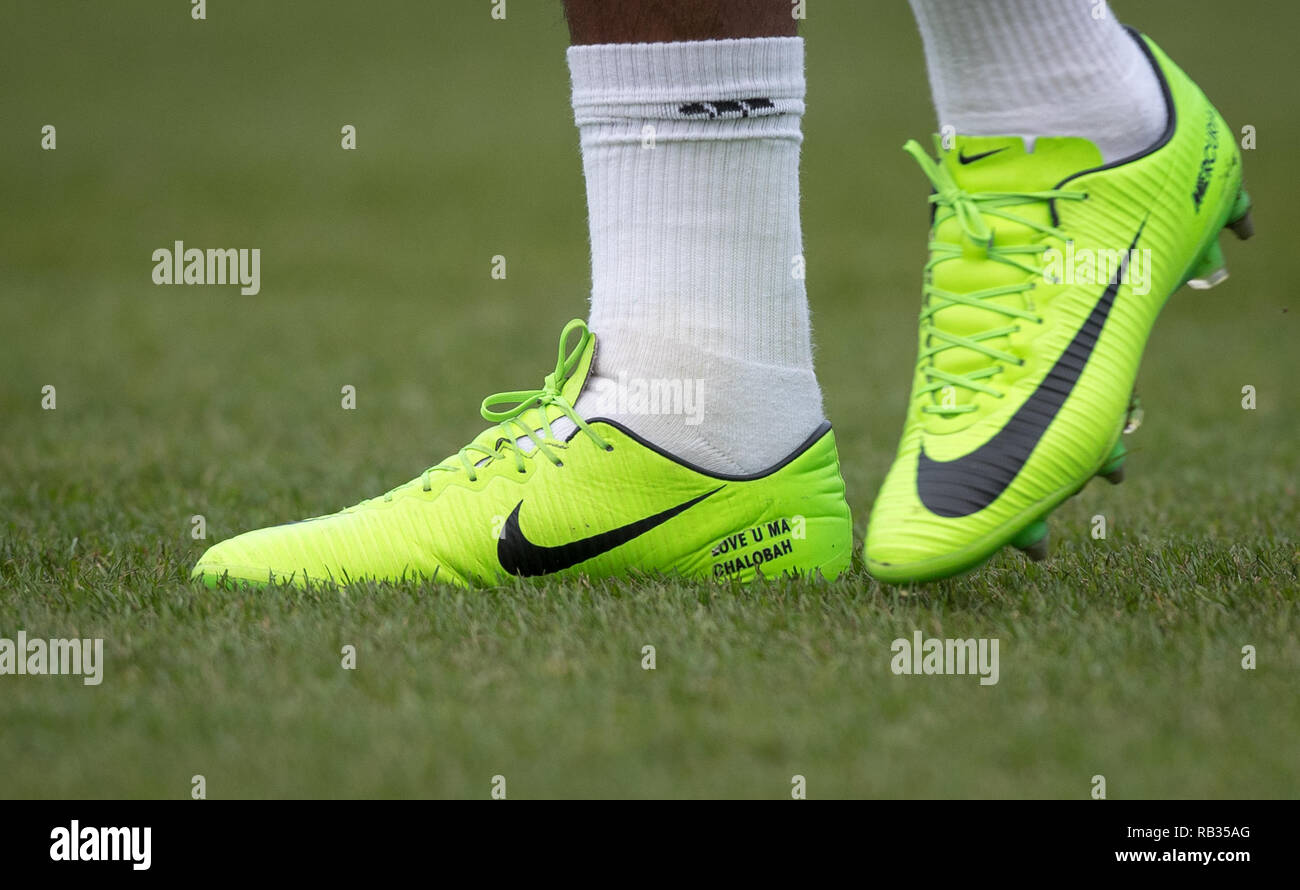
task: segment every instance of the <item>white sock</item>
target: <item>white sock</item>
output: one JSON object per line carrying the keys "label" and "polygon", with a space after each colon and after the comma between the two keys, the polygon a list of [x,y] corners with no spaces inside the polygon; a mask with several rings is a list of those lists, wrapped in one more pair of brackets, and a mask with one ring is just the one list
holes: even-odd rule
{"label": "white sock", "polygon": [[922,36],[933,97],[941,127],[950,125],[964,135],[1021,135],[1030,143],[1037,136],[1078,136],[1094,141],[1108,163],[1148,149],[1160,137],[1166,125],[1166,108],[1160,84],[1145,53],[1119,23],[1104,0],[910,0]]}
{"label": "white sock", "polygon": [[611,418],[673,454],[714,472],[751,473],[771,467],[804,441],[823,420],[821,393],[813,371],[809,316],[802,272],[798,171],[804,91],[803,44],[800,38],[756,38],[712,41],[574,46],[567,51],[587,189],[592,253],[591,328],[598,338],[593,378],[576,405],[581,416]]}

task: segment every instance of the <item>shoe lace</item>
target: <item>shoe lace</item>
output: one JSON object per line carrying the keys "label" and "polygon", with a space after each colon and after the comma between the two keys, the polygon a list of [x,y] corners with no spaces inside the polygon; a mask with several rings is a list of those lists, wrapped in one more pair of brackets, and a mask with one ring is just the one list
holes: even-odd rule
{"label": "shoe lace", "polygon": [[[1040,325],[1042,318],[1032,309],[993,303],[992,298],[1026,292],[1034,288],[1032,280],[964,292],[952,291],[933,285],[933,270],[944,262],[967,255],[972,248],[990,260],[1014,267],[1034,279],[1043,275],[1044,254],[1050,244],[997,245],[990,219],[1003,219],[1032,229],[1044,236],[1064,240],[1066,235],[1058,226],[1044,224],[1009,211],[1014,206],[1059,200],[1086,200],[1087,193],[1057,189],[1020,192],[967,192],[956,183],[948,169],[931,158],[916,140],[909,140],[903,149],[915,159],[935,189],[929,200],[936,208],[933,228],[955,216],[970,244],[931,240],[928,245],[930,257],[924,269],[924,307],[920,316],[922,343],[919,359],[928,382],[917,391],[918,398],[952,386],[1001,398],[1005,394],[983,381],[1004,371],[1004,363],[1024,365],[1024,359],[987,342],[1020,331],[1020,320]],[[940,310],[959,305],[972,306],[1016,322],[964,336],[940,328],[933,319]],[[961,375],[937,367],[933,361],[939,353],[959,347],[984,355],[992,361],[986,366]],[[925,404],[923,412],[949,416],[978,410],[974,404],[940,404]],[[1030,265],[1029,257],[1037,258],[1037,265]]]}
{"label": "shoe lace", "polygon": [[[465,470],[470,481],[476,481],[479,469],[489,463],[511,455],[519,473],[526,472],[524,461],[534,450],[558,466],[564,465],[556,449],[567,447],[554,435],[547,407],[555,406],[601,448],[609,452],[614,449],[577,412],[561,391],[576,369],[592,335],[582,320],[573,320],[566,325],[560,337],[555,370],[546,376],[541,389],[495,393],[486,397],[481,404],[481,414],[484,419],[497,424],[497,438],[492,446],[472,442],[459,450],[457,463],[444,463],[425,470],[421,477],[424,491],[431,490],[431,475],[436,472]],[[525,413],[534,410],[540,420],[540,430],[533,425],[531,416],[525,423]],[[566,352],[566,345],[575,331],[580,333],[576,345]],[[535,445],[532,451],[525,451],[519,441],[526,438]]]}

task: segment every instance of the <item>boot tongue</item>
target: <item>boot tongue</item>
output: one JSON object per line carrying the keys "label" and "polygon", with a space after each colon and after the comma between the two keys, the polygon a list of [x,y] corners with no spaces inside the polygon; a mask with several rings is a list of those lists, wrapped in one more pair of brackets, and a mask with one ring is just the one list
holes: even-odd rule
{"label": "boot tongue", "polygon": [[1020,136],[969,136],[957,135],[951,149],[943,150],[941,144],[939,160],[960,187],[967,192],[1029,192],[1050,190],[1067,177],[1101,165],[1103,161],[1100,151],[1089,140],[1073,137],[1040,137],[1033,142],[1033,151],[1026,151],[1025,141]]}
{"label": "boot tongue", "polygon": [[[1066,177],[1102,164],[1101,154],[1091,142],[1077,138],[1038,138],[1029,153],[1020,136],[958,136],[946,151],[936,137],[939,163],[960,190],[971,196],[992,193],[1032,193],[1052,190]],[[1016,285],[1027,280],[1027,273],[1014,265],[994,260],[965,233],[961,220],[951,214],[935,228],[936,241],[962,246],[962,253],[934,265],[931,281],[938,288],[960,294]],[[1014,346],[1008,336],[983,339],[981,333],[1012,324],[1010,317],[991,310],[994,305],[1027,310],[1024,293],[1015,291],[984,299],[979,307],[957,303],[935,311],[930,319],[937,328],[955,336],[979,339],[993,349],[1008,350]],[[1029,201],[1006,206],[1004,211],[1024,223],[988,212],[983,215],[995,250],[1035,244],[1043,237],[1040,228],[1052,225],[1048,201]],[[985,353],[956,345],[934,355],[934,367],[951,374],[966,375],[983,371],[996,361]],[[971,389],[959,386],[947,396],[962,406],[975,398]],[[1016,258],[1031,264],[1031,257],[1022,253]],[[936,404],[945,396],[935,393]]]}

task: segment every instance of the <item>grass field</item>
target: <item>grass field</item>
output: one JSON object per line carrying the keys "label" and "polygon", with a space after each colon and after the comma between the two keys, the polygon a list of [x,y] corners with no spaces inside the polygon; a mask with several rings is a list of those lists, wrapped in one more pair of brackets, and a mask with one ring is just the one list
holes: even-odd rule
{"label": "grass field", "polygon": [[[859,569],[831,585],[525,584],[467,592],[439,586],[357,587],[345,594],[206,592],[185,579],[206,544],[250,528],[332,511],[409,479],[471,438],[484,394],[539,385],[564,320],[584,315],[588,278],[584,198],[563,53],[567,41],[558,0],[511,0],[506,21],[491,20],[488,3],[209,4],[207,22],[192,22],[185,3],[9,2],[0,48],[0,490],[0,636],[103,637],[104,681],[0,675],[0,797],[187,797],[198,773],[211,797],[488,796],[493,775],[506,776],[509,796],[789,797],[792,775],[806,775],[809,796],[1087,797],[1099,773],[1111,798],[1300,796],[1299,378],[1293,37],[1300,9],[1279,3],[1131,2],[1120,5],[1199,81],[1234,126],[1255,126],[1259,148],[1244,155],[1260,236],[1226,248],[1233,279],[1214,291],[1177,293],[1155,331],[1138,385],[1147,411],[1121,487],[1095,482],[1053,516],[1053,558],[1039,565],[1005,552],[976,575],[914,589],[882,588]],[[807,25],[810,95],[804,158],[804,220],[819,372],[839,438],[858,541],[900,430],[913,353],[929,186],[898,146],[933,127],[919,41],[904,2],[813,1]],[[262,290],[153,286],[151,252],[172,243],[262,248]],[[931,636],[1000,638],[1001,681],[892,675],[889,642],[919,629]],[[358,151],[340,150],[341,125],[356,125]],[[57,126],[57,150],[39,150],[42,125]],[[193,514],[205,516],[209,541],[190,538]],[[343,385],[356,386],[357,411],[340,410]],[[340,669],[342,646],[357,647],[357,670]],[[488,275],[495,254],[508,257],[508,279]],[[656,646],[657,670],[640,669],[642,646]],[[43,386],[56,386],[57,409],[41,410]],[[1108,518],[1106,540],[1090,536],[1095,514]],[[1257,647],[1257,669],[1241,669],[1245,645]],[[1257,388],[1257,409],[1242,410],[1244,385]]]}

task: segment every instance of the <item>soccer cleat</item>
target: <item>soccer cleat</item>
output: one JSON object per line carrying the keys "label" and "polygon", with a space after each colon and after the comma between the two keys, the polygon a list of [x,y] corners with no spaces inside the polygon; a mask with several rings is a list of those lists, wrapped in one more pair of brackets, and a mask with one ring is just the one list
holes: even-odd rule
{"label": "soccer cleat", "polygon": [[935,579],[972,569],[1008,543],[1036,559],[1046,556],[1048,513],[1097,475],[1121,482],[1124,458],[1121,430],[1135,424],[1130,400],[1142,352],[1157,315],[1169,295],[1184,284],[1210,288],[1227,277],[1217,236],[1227,226],[1243,239],[1253,233],[1234,134],[1195,84],[1150,41],[1135,33],[1163,84],[1168,112],[1167,130],[1157,144],[1141,154],[1106,165],[1092,142],[1077,138],[1038,138],[1030,152],[1020,137],[957,137],[949,147],[936,140],[937,162],[912,141],[907,147],[934,187],[930,258],[925,267],[918,359],[901,444],[872,510],[865,544],[866,566],[879,579],[897,584]]}
{"label": "soccer cleat", "polygon": [[540,390],[502,393],[483,400],[482,415],[494,424],[457,453],[405,485],[335,514],[254,531],[214,545],[202,557],[191,575],[211,587],[223,583],[345,584],[360,580],[433,579],[463,586],[497,583],[512,576],[582,575],[599,577],[652,574],[695,579],[742,580],[786,575],[835,577],[850,564],[852,528],[833,434],[826,423],[777,466],[749,477],[708,473],[660,450],[617,423],[598,418],[584,419],[573,410],[591,367],[596,338],[576,319],[563,329],[556,368]]}

